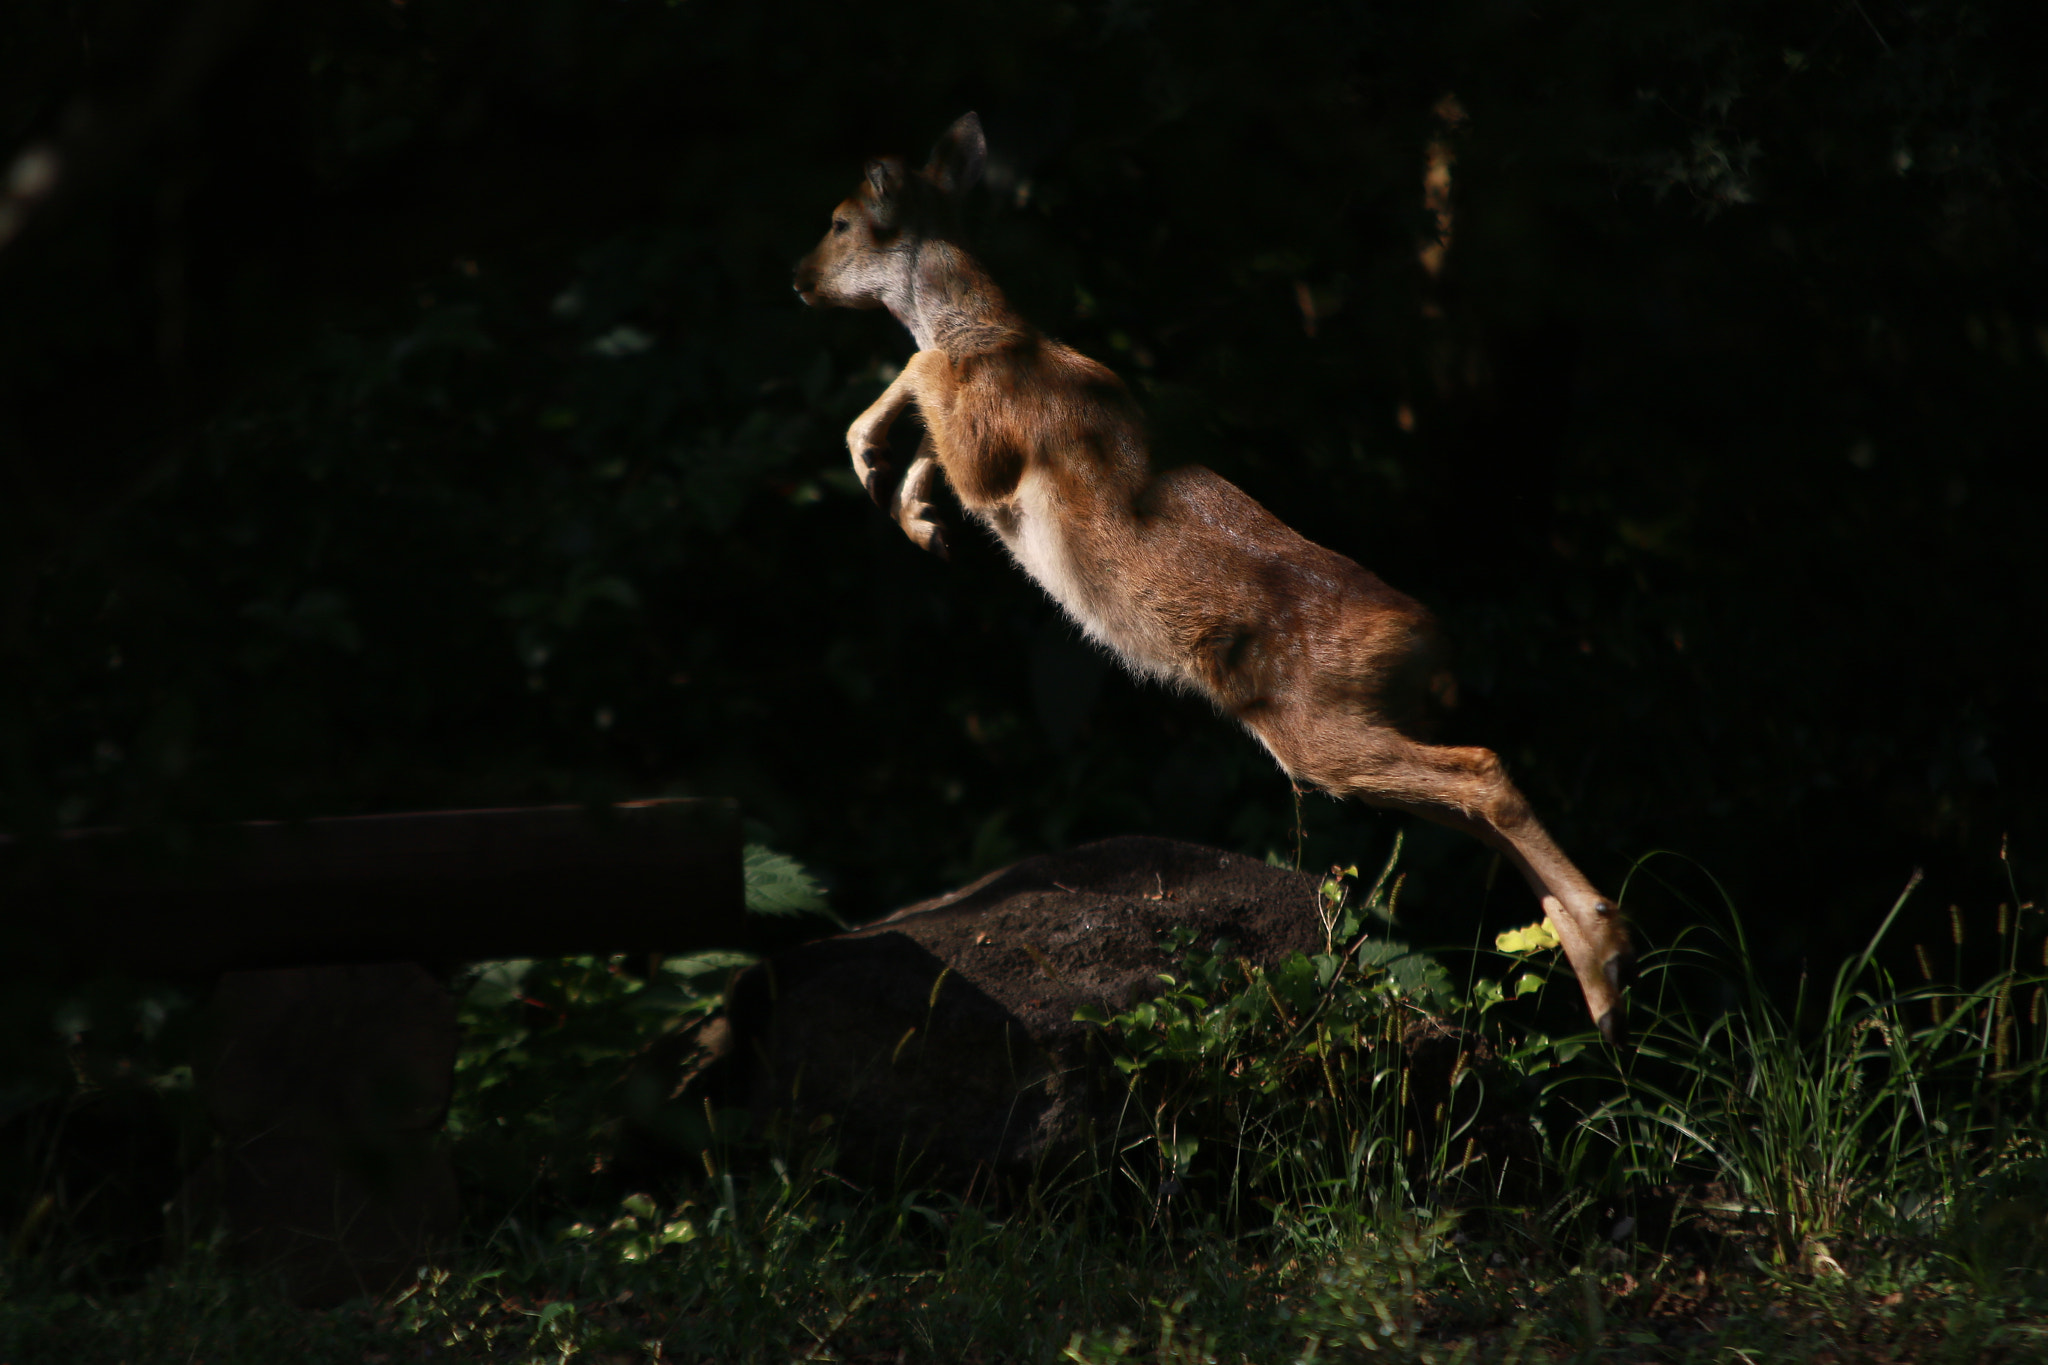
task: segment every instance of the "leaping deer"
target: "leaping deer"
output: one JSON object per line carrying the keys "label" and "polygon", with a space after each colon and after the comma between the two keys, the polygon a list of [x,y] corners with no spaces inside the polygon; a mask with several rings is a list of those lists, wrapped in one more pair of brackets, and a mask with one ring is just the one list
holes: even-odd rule
{"label": "leaping deer", "polygon": [[[1559,850],[1489,749],[1432,745],[1416,738],[1432,697],[1448,701],[1452,687],[1432,620],[1423,607],[1344,556],[1309,542],[1208,468],[1152,469],[1143,417],[1125,386],[1108,368],[1047,337],[1022,318],[962,243],[956,202],[980,179],[987,148],[978,117],[969,112],[943,135],[922,171],[893,156],[867,162],[863,183],[834,210],[828,233],[797,265],[793,285],[807,304],[887,309],[910,330],[918,349],[887,389],[850,427],[847,440],[862,485],[918,546],[945,556],[945,530],[930,502],[942,474],[967,512],[990,527],[1017,561],[1085,631],[1138,674],[1198,692],[1247,728],[1295,782],[1422,817],[1472,834],[1511,860],[1536,893],[1561,940],[1601,1034],[1616,1046],[1626,1042],[1625,986],[1633,976],[1633,950],[1618,911]],[[884,458],[891,424],[914,403],[927,433],[899,481]]]}

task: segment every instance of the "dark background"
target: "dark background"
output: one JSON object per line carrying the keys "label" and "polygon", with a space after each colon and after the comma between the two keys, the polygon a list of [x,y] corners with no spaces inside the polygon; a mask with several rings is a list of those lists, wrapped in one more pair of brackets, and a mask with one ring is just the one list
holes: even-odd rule
{"label": "dark background", "polygon": [[[917,553],[853,487],[841,435],[912,345],[886,315],[805,311],[787,277],[872,153],[921,153],[962,110],[981,112],[993,160],[968,216],[988,263],[1030,317],[1126,377],[1152,415],[1160,462],[1210,464],[1313,539],[1352,555],[1438,611],[1458,645],[1464,702],[1450,738],[1497,747],[1573,857],[1608,889],[1661,849],[1627,903],[1665,941],[1723,884],[1778,969],[1857,947],[1917,866],[1921,938],[2009,896],[1998,848],[2008,832],[2023,895],[2048,849],[2041,784],[2042,526],[2033,470],[2048,413],[2048,224],[2039,57],[2012,8],[1963,3],[1373,4],[656,3],[652,0],[22,1],[0,14],[0,149],[14,164],[0,242],[0,827],[32,842],[62,828],[689,794],[737,796],[760,837],[812,865],[857,920],[1030,852],[1132,831],[1294,856],[1294,799],[1265,755],[1199,703],[1134,685],[1094,656],[980,532],[960,533],[951,566]],[[1413,830],[1401,908],[1423,940],[1464,941],[1535,917],[1475,844]],[[1395,820],[1314,798],[1304,806],[1310,864],[1383,857]],[[1423,270],[1425,148],[1437,137],[1452,150],[1453,237],[1439,277]]]}

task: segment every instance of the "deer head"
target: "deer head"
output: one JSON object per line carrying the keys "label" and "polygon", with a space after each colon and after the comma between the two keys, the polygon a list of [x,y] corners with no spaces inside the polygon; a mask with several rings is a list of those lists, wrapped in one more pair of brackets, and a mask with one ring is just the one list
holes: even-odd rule
{"label": "deer head", "polygon": [[927,241],[958,238],[958,199],[980,179],[986,158],[986,143],[978,116],[970,111],[955,122],[939,140],[925,168],[909,172],[901,158],[887,157],[869,161],[857,190],[833,210],[831,225],[822,240],[796,267],[793,286],[807,304],[864,308],[887,307],[899,317],[911,316],[918,251]]}

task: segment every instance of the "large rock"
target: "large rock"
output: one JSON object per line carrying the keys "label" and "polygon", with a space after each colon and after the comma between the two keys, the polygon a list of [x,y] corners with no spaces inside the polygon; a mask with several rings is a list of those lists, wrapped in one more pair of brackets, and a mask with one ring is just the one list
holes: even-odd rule
{"label": "large rock", "polygon": [[948,895],[911,906],[867,927],[775,955],[735,981],[725,1022],[670,1049],[664,1091],[688,1095],[721,1053],[724,1093],[763,1122],[779,1117],[815,1126],[829,1114],[843,1170],[881,1180],[899,1174],[956,1189],[1055,1171],[1084,1151],[1088,1135],[1116,1122],[1126,1088],[1075,1011],[1086,1003],[1117,1013],[1160,988],[1158,975],[1172,964],[1162,940],[1174,926],[1191,926],[1203,946],[1222,936],[1255,965],[1325,946],[1314,879],[1239,855],[1164,839],[1125,837],[1025,860]]}

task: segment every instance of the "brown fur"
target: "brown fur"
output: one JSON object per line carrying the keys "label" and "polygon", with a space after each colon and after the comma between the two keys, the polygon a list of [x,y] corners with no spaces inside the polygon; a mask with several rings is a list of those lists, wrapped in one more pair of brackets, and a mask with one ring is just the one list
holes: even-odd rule
{"label": "brown fur", "polygon": [[[1203,467],[1154,472],[1141,413],[1111,370],[1040,333],[1017,314],[960,241],[953,201],[978,178],[985,149],[978,120],[970,113],[949,130],[923,171],[909,174],[897,158],[872,161],[857,192],[835,210],[831,230],[796,269],[795,286],[809,304],[887,308],[912,331],[919,348],[886,392],[849,429],[848,444],[865,487],[918,545],[945,555],[945,531],[929,501],[940,476],[1090,636],[1119,654],[1135,672],[1202,693],[1253,733],[1295,781],[1465,830],[1503,853],[1536,891],[1562,940],[1593,1015],[1610,1041],[1625,1036],[1622,990],[1633,964],[1628,936],[1615,909],[1556,848],[1490,750],[1429,745],[1419,737],[1431,700],[1449,700],[1450,683],[1429,613],[1348,558],[1303,539],[1234,486]],[[885,455],[890,424],[914,403],[927,429],[913,464],[892,484]]]}

